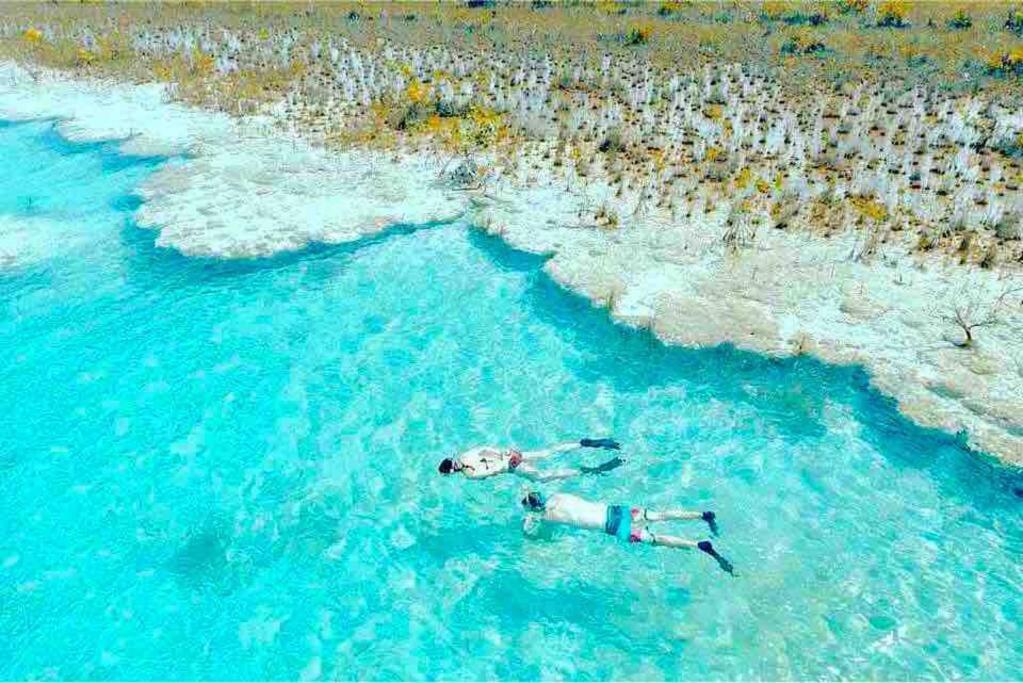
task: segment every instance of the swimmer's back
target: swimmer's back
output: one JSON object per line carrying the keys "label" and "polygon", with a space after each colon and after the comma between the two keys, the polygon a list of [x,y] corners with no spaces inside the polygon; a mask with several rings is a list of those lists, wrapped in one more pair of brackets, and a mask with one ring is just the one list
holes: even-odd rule
{"label": "swimmer's back", "polygon": [[554,523],[568,524],[579,527],[600,530],[604,528],[607,512],[607,504],[591,502],[570,494],[558,493],[552,495],[547,501],[544,519]]}
{"label": "swimmer's back", "polygon": [[459,456],[460,462],[467,467],[463,472],[468,478],[483,478],[504,472],[508,470],[506,454],[499,448],[492,446],[481,446],[469,450]]}

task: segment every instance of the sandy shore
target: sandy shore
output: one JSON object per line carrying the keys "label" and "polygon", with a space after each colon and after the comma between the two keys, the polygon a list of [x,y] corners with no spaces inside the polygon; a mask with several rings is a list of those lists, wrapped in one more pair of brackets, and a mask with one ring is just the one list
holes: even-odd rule
{"label": "sandy shore", "polygon": [[[163,86],[73,81],[51,71],[28,72],[9,63],[0,65],[0,119],[58,118],[60,133],[74,141],[119,140],[125,153],[183,155],[153,175],[141,191],[144,201],[136,216],[140,225],[159,230],[158,243],[186,254],[227,258],[264,256],[317,242],[338,243],[356,239],[395,223],[428,223],[467,214],[474,224],[505,239],[512,247],[551,256],[544,268],[555,280],[608,307],[615,318],[650,330],[669,343],[703,346],[725,343],[773,355],[811,353],[830,362],[863,364],[879,391],[894,397],[905,414],[922,425],[964,435],[970,446],[1012,464],[1023,465],[1023,275],[1018,268],[983,269],[953,263],[948,257],[915,253],[897,241],[870,257],[861,257],[863,236],[854,231],[825,238],[810,234],[759,228],[734,247],[725,240],[727,205],[684,218],[640,206],[632,197],[615,197],[607,183],[569,183],[544,171],[506,173],[475,194],[452,190],[437,180],[443,161],[428,154],[326,151],[295,133],[282,133],[266,116],[237,119],[172,103]],[[953,321],[956,309],[975,320],[992,319],[992,324],[976,328],[972,348],[961,348],[962,332]],[[612,230],[592,224],[593,207],[607,203],[620,209],[620,226]]]}

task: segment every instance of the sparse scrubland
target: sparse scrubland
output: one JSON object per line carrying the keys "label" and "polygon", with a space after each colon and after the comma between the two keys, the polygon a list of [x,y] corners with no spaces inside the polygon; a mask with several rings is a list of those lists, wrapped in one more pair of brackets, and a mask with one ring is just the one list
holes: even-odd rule
{"label": "sparse scrubland", "polygon": [[552,254],[549,273],[636,324],[649,326],[662,337],[693,344],[726,342],[773,353],[815,353],[831,360],[864,363],[879,386],[922,423],[965,434],[971,444],[1015,462],[1023,462],[1023,46],[1023,5],[1016,3],[915,3],[848,0],[836,3],[774,2],[331,4],[13,4],[0,7],[0,55],[26,65],[48,66],[82,76],[165,82],[176,99],[243,118],[257,114],[332,151],[431,156],[440,159],[444,189],[469,195],[476,222],[521,248]]}

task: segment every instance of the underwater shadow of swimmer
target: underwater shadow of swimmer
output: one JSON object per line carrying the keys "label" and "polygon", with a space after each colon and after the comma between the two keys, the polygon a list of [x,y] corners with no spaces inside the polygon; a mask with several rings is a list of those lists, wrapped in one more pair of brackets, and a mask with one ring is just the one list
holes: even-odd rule
{"label": "underwater shadow of swimmer", "polygon": [[196,592],[211,592],[222,596],[229,595],[246,582],[246,576],[250,568],[247,563],[234,560],[230,557],[229,536],[226,526],[214,522],[210,522],[187,536],[184,542],[165,564],[166,569],[178,579],[184,587]]}

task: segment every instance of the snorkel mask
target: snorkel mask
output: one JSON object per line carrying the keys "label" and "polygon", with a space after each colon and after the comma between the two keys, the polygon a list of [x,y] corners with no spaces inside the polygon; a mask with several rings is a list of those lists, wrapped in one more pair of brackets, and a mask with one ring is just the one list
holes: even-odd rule
{"label": "snorkel mask", "polygon": [[457,459],[449,458],[445,458],[439,465],[438,470],[441,474],[446,475],[459,472],[465,467]]}
{"label": "snorkel mask", "polygon": [[546,506],[546,499],[540,492],[529,492],[521,501],[522,506],[533,511],[543,511]]}

